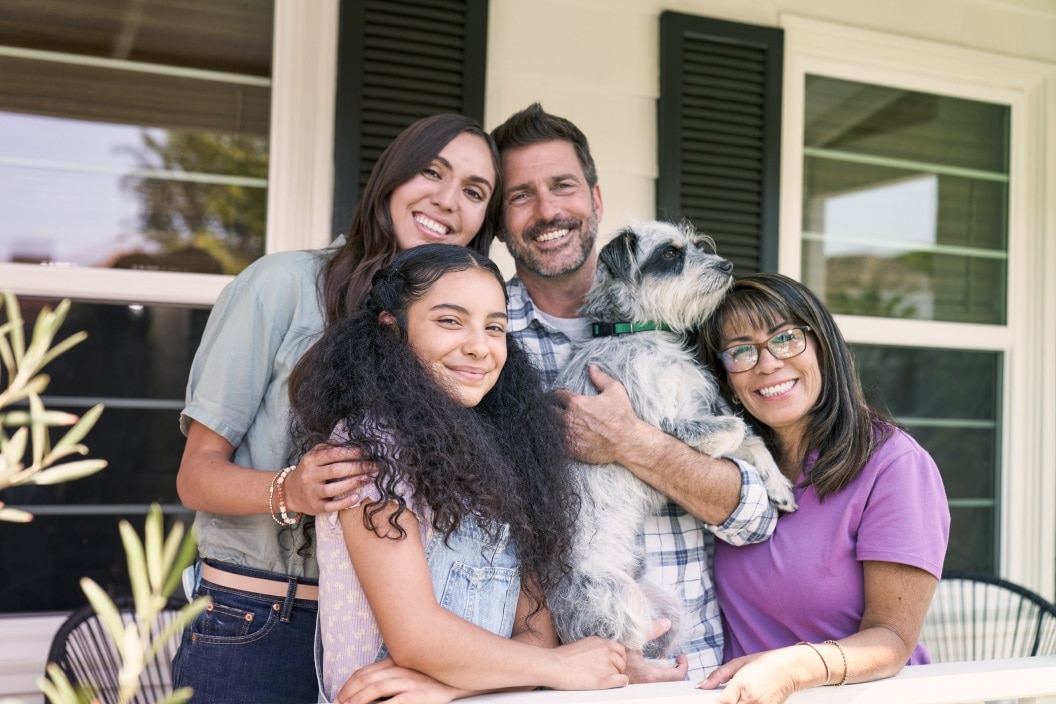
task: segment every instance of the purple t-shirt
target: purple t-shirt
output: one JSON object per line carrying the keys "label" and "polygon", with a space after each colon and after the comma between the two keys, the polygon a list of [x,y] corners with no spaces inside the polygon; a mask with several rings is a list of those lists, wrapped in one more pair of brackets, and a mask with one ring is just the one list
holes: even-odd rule
{"label": "purple t-shirt", "polygon": [[[790,645],[802,641],[816,642],[845,637],[858,631],[864,611],[864,588],[863,561],[883,561],[916,566],[940,578],[949,535],[950,515],[940,472],[929,454],[904,432],[896,429],[892,437],[876,450],[857,478],[841,491],[819,502],[812,487],[794,489],[799,511],[781,515],[770,541],[737,547],[716,540],[714,551],[714,575],[725,628],[725,659]],[[926,649],[918,644],[908,664],[921,664],[929,661]]]}

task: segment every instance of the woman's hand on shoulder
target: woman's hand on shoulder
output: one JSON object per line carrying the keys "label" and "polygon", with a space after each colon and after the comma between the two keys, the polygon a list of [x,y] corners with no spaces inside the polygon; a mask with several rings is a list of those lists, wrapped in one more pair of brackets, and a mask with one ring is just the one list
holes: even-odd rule
{"label": "woman's hand on shoulder", "polygon": [[714,689],[725,684],[725,688],[715,701],[720,704],[781,704],[799,687],[793,674],[798,667],[796,660],[801,654],[790,648],[783,648],[733,659],[714,670],[696,686],[701,689]]}
{"label": "woman's hand on shoulder", "polygon": [[589,637],[548,651],[554,654],[561,669],[559,680],[550,686],[555,689],[572,690],[584,690],[607,689],[622,687],[628,684],[628,678],[625,673],[627,656],[623,645],[597,637]]}
{"label": "woman's hand on shoulder", "polygon": [[360,487],[369,481],[376,470],[374,463],[365,457],[362,449],[319,444],[301,457],[296,469],[287,476],[284,483],[287,508],[292,511],[312,515],[339,511],[355,505],[360,498],[356,492]]}
{"label": "woman's hand on shoulder", "polygon": [[357,670],[342,688],[334,701],[339,704],[364,704],[384,700],[392,704],[446,704],[454,699],[466,696],[471,693],[451,687],[417,671],[398,666],[390,657]]}

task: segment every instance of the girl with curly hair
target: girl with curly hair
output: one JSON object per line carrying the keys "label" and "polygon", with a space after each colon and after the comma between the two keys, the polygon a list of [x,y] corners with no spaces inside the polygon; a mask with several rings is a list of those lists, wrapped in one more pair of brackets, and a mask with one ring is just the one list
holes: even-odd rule
{"label": "girl with curly hair", "polygon": [[317,517],[323,693],[330,701],[375,700],[422,686],[438,688],[448,699],[497,688],[545,686],[566,689],[606,688],[625,685],[623,647],[596,637],[558,647],[542,597],[567,569],[576,497],[567,478],[563,423],[553,397],[545,391],[526,353],[507,337],[506,293],[495,263],[467,248],[425,245],[406,251],[375,276],[363,311],[331,326],[295,369],[290,387],[295,439],[305,452],[321,442],[360,449],[377,464],[373,481],[357,491],[363,500],[354,507]]}
{"label": "girl with curly hair", "polygon": [[192,366],[180,426],[187,438],[177,478],[177,489],[183,505],[196,512],[199,561],[187,579],[188,594],[211,597],[213,606],[185,629],[173,666],[174,687],[193,687],[196,701],[235,704],[315,701],[319,691],[314,673],[313,646],[317,616],[318,572],[307,523],[297,517],[339,510],[351,504],[365,466],[357,452],[324,446],[295,457],[288,433],[288,380],[290,371],[326,327],[360,309],[374,272],[390,262],[399,252],[424,243],[441,242],[487,252],[496,229],[502,174],[494,142],[472,118],[446,113],[420,119],[402,131],[380,155],[366,183],[349,232],[322,250],[274,252],[257,260],[226,286],[213,307]]}

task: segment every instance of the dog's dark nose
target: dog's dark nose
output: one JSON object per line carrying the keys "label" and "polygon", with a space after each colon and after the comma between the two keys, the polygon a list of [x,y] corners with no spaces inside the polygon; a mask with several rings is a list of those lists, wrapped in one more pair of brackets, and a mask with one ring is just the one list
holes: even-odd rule
{"label": "dog's dark nose", "polygon": [[731,274],[734,268],[733,263],[727,260],[722,260],[716,264],[716,268],[728,274]]}

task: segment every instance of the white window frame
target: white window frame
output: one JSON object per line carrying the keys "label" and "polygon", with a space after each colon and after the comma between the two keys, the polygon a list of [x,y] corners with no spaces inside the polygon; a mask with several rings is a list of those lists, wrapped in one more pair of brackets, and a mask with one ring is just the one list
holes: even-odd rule
{"label": "white window frame", "polygon": [[[275,0],[269,171],[269,189],[266,252],[325,246],[332,238],[333,143],[337,61],[338,0]],[[57,269],[23,264],[0,264],[0,287],[25,296],[68,297],[87,300],[210,306],[232,276],[132,271],[93,268]],[[42,701],[35,682],[42,676],[50,641],[66,615],[42,615],[0,617],[6,637],[0,639],[0,699],[10,695],[21,701]]]}
{"label": "white window frame", "polygon": [[1056,66],[1037,62],[823,22],[784,14],[779,21],[786,32],[785,47],[779,271],[799,279],[801,274],[801,245],[805,76],[817,75],[1009,105],[1011,116],[1008,277],[1008,312],[1006,325],[981,325],[837,315],[838,323],[849,341],[857,343],[995,351],[1003,354],[1001,401],[999,566],[1001,575],[1053,598],[1056,578],[1056,444],[1052,431],[1056,424],[1056,280],[1056,206],[1051,195],[1056,189],[1056,140],[1046,127],[1056,122]]}
{"label": "white window frame", "polygon": [[[333,173],[334,112],[337,68],[337,37],[339,0],[275,0],[272,66],[266,252],[321,247],[331,240]],[[28,264],[1,263],[0,268],[2,287],[23,296],[68,297],[85,300],[210,306],[232,277],[220,275],[106,269],[89,267],[57,268]]]}

